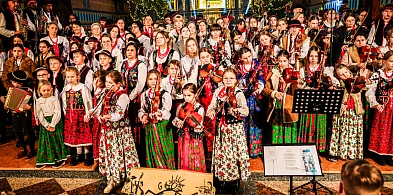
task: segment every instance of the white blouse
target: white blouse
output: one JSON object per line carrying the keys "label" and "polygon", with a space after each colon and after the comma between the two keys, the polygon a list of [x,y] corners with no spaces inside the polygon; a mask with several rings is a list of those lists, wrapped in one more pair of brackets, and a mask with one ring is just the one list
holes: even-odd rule
{"label": "white blouse", "polygon": [[88,112],[92,107],[92,98],[91,93],[85,85],[81,83],[80,83],[77,85],[72,87],[69,83],[65,86],[61,95],[62,99],[63,109],[64,114],[66,114],[67,105],[66,98],[66,92],[71,90],[77,91],[81,90],[82,96],[86,114],[88,113]]}
{"label": "white blouse", "polygon": [[194,58],[192,58],[187,55],[181,59],[181,64],[182,70],[181,68],[182,73],[185,77],[185,83],[192,83],[196,85],[197,87],[198,70],[201,65],[201,62],[199,58],[198,57]]}
{"label": "white blouse", "polygon": [[[35,115],[39,120],[43,127],[47,128],[49,126],[54,128],[61,118],[61,110],[60,103],[57,97],[53,96],[46,98],[42,97],[38,98],[35,104]],[[52,120],[50,123],[44,118],[47,116],[52,116]]]}
{"label": "white blouse", "polygon": [[[162,113],[162,117],[158,117],[158,120],[169,120],[171,115],[170,111],[172,106],[172,99],[169,93],[164,93],[162,96],[162,108],[159,108],[158,111]],[[149,97],[149,91],[151,94],[151,89],[148,89],[142,94],[141,99],[141,110],[140,108],[138,112],[138,116],[142,121],[142,118],[146,113],[147,115],[151,112],[148,108],[148,104],[152,104],[152,102],[154,100],[154,97],[150,97],[153,99],[147,98],[146,100],[146,96]],[[160,93],[163,93],[163,89],[162,88]]]}

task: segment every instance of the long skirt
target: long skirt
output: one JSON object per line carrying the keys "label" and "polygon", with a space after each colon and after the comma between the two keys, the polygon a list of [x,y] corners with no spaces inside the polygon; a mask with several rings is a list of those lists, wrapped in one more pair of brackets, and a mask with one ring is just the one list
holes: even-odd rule
{"label": "long skirt", "polygon": [[203,136],[197,137],[190,136],[190,135],[189,131],[185,131],[183,136],[179,135],[178,140],[178,169],[190,170],[191,171],[206,172],[205,153],[204,155]]}
{"label": "long skirt", "polygon": [[172,130],[167,128],[168,120],[158,122],[157,124],[150,124],[150,123],[146,125],[146,161],[147,167],[151,168],[170,169],[175,169],[174,147],[172,134]]}
{"label": "long skirt", "polygon": [[247,106],[249,107],[250,111],[249,115],[247,117],[243,117],[244,128],[245,134],[247,137],[247,142],[249,150],[249,154],[251,157],[255,157],[262,154],[262,129],[258,127],[257,123],[258,117],[257,119],[256,114],[260,112],[261,110],[260,106],[259,106],[257,101],[255,95],[253,95],[247,98]]}
{"label": "long skirt", "polygon": [[333,119],[332,136],[331,138],[329,154],[336,157],[340,157],[342,159],[363,159],[363,115],[356,115],[355,110],[353,109],[347,109],[340,115],[334,115]]}
{"label": "long skirt", "polygon": [[220,124],[217,129],[214,144],[212,164],[212,170],[215,176],[221,181],[232,181],[240,179],[245,181],[251,176],[250,170],[250,166],[246,137],[245,137],[243,124],[241,121],[240,123],[228,124]]}
{"label": "long skirt", "polygon": [[72,147],[87,146],[92,145],[92,134],[90,126],[90,123],[84,121],[85,110],[73,110],[67,109],[66,112],[65,119],[64,124],[65,122],[64,131],[64,137],[65,145]]}
{"label": "long skirt", "polygon": [[[51,132],[41,125],[40,126],[40,134],[38,142],[37,160],[36,163],[38,165],[42,165],[46,164],[48,165],[52,165],[59,161],[63,160],[67,160],[67,156],[69,153],[68,149],[66,148],[64,144],[63,131],[63,124],[61,120],[60,121],[60,122],[56,124],[55,129],[55,131]],[[44,118],[50,123],[52,120],[52,116],[48,116]]]}
{"label": "long skirt", "polygon": [[[99,163],[99,171],[102,175],[106,177],[108,181],[113,178],[116,183],[123,182],[130,172],[131,167],[139,167],[139,161],[133,138],[131,129],[127,123],[121,122],[111,126],[112,128],[106,128],[111,125],[106,126],[102,125],[101,132],[100,142]],[[118,128],[113,128],[115,126]]]}
{"label": "long skirt", "polygon": [[272,130],[272,144],[296,143],[297,143],[297,138],[298,134],[297,127],[297,122],[289,123],[283,123],[283,111],[280,105],[278,103],[279,107],[273,111]]}
{"label": "long skirt", "polygon": [[392,155],[393,157],[393,129],[392,125],[393,111],[393,100],[390,100],[388,104],[386,105],[384,110],[382,113],[376,110],[374,119],[371,131],[370,139],[369,150],[376,153],[380,155]]}
{"label": "long skirt", "polygon": [[[298,139],[298,143],[315,143],[317,148],[317,151],[321,152],[325,152],[326,148],[326,133],[327,119],[326,115],[321,114],[315,115],[317,114],[301,114],[300,117],[299,132]],[[315,140],[316,137],[316,142]]]}
{"label": "long skirt", "polygon": [[[212,134],[213,135],[215,134],[216,124],[216,120],[211,120],[210,118],[206,117],[204,117],[203,125],[205,130]],[[211,98],[201,98],[201,104],[204,108],[205,113],[207,113],[208,106],[209,106],[211,102]],[[207,152],[212,152],[213,148],[214,140],[210,139],[209,140],[207,136],[205,136],[206,144],[207,148]]]}
{"label": "long skirt", "polygon": [[94,160],[98,160],[99,156],[100,141],[101,131],[101,123],[99,121],[97,116],[94,116],[93,121],[92,130],[92,134],[93,156]]}

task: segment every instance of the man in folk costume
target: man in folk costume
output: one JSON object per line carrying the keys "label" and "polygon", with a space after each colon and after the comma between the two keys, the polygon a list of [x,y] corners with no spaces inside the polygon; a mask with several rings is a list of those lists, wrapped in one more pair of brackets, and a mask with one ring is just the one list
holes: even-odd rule
{"label": "man in folk costume", "polygon": [[153,34],[154,30],[153,25],[154,21],[152,17],[153,16],[147,15],[146,15],[143,20],[144,25],[143,30],[143,34],[144,34],[150,38],[151,39],[153,38]]}
{"label": "man in folk costume", "polygon": [[95,72],[99,70],[100,69],[100,65],[98,60],[95,59],[95,54],[99,51],[101,50],[100,41],[95,37],[89,37],[89,38],[85,43],[85,45],[88,45],[89,49],[89,51],[87,55],[89,60],[89,67]]}
{"label": "man in folk costume", "polygon": [[36,0],[28,0],[27,3],[27,7],[24,11],[23,9],[24,18],[26,18],[29,27],[27,39],[28,41],[29,39],[31,48],[35,48],[35,44],[39,44],[37,43],[39,42],[36,43],[37,39],[39,38],[37,33],[37,38],[35,35],[36,35],[36,30],[37,32],[42,30],[42,28],[37,26],[38,24],[39,17],[37,9],[38,9],[37,2]]}
{"label": "man in folk costume", "polygon": [[53,22],[57,24],[58,25],[58,29],[61,30],[63,29],[63,27],[59,20],[58,16],[53,13],[53,8],[52,4],[54,3],[53,0],[46,0],[43,7],[44,14],[43,12],[42,20],[46,22],[47,24]]}
{"label": "man in folk costume", "polygon": [[0,14],[0,33],[2,41],[3,49],[4,51],[8,51],[11,47],[11,41],[10,37],[14,36],[16,34],[22,34],[19,23],[22,22],[22,18],[17,14],[16,6],[17,0],[8,0],[6,1],[5,2],[6,8],[4,12]]}
{"label": "man in folk costume", "polygon": [[301,24],[298,20],[292,20],[289,25],[290,29],[289,31],[290,31],[289,35],[283,36],[281,40],[281,48],[288,51],[290,54],[290,64],[295,65],[296,61],[296,58],[305,58],[309,49],[310,40],[307,36],[307,35],[301,33],[301,29],[303,28]]}
{"label": "man in folk costume", "polygon": [[382,15],[381,19],[374,21],[370,31],[369,34],[367,42],[374,47],[383,46],[387,46],[385,45],[389,42],[388,41],[385,36],[389,29],[393,27],[392,15],[393,17],[393,4],[388,4],[386,5],[380,9],[380,11]]}

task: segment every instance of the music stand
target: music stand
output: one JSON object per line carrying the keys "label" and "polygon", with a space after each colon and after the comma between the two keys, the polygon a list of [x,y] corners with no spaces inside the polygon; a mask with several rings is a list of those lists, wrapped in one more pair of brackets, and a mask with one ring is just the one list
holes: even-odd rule
{"label": "music stand", "polygon": [[[319,113],[320,114],[339,114],[341,109],[342,99],[343,99],[344,91],[342,90],[314,90],[296,89],[294,95],[292,113],[303,113],[316,114],[317,117]],[[290,176],[290,194],[294,194],[297,189],[300,189],[309,184],[313,185],[312,191],[316,194],[318,193],[318,189],[323,189],[327,190],[331,195],[333,192],[325,186],[324,186],[316,180],[315,175],[314,175],[311,181],[307,182],[307,183],[292,189],[292,176]],[[315,132],[315,136],[314,140],[316,144],[317,138],[317,132]],[[318,121],[316,118],[315,126],[318,127]],[[316,187],[319,185],[319,188]]]}

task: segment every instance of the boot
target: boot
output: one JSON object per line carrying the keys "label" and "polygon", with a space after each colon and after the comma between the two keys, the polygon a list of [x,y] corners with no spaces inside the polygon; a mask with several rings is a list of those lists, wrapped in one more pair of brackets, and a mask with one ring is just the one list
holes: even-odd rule
{"label": "boot", "polygon": [[392,156],[385,156],[385,160],[387,165],[392,166],[393,166],[393,163]]}
{"label": "boot", "polygon": [[379,155],[375,158],[375,162],[380,165],[383,166],[387,165],[386,164],[385,157],[381,155]]}
{"label": "boot", "polygon": [[83,154],[77,154],[77,159],[79,164],[79,162],[84,162],[85,160],[85,155]]}
{"label": "boot", "polygon": [[85,166],[89,166],[93,165],[93,158],[92,153],[89,153],[85,154],[84,164]]}
{"label": "boot", "polygon": [[76,166],[78,163],[77,155],[76,154],[72,154],[71,157],[70,167],[71,166]]}

